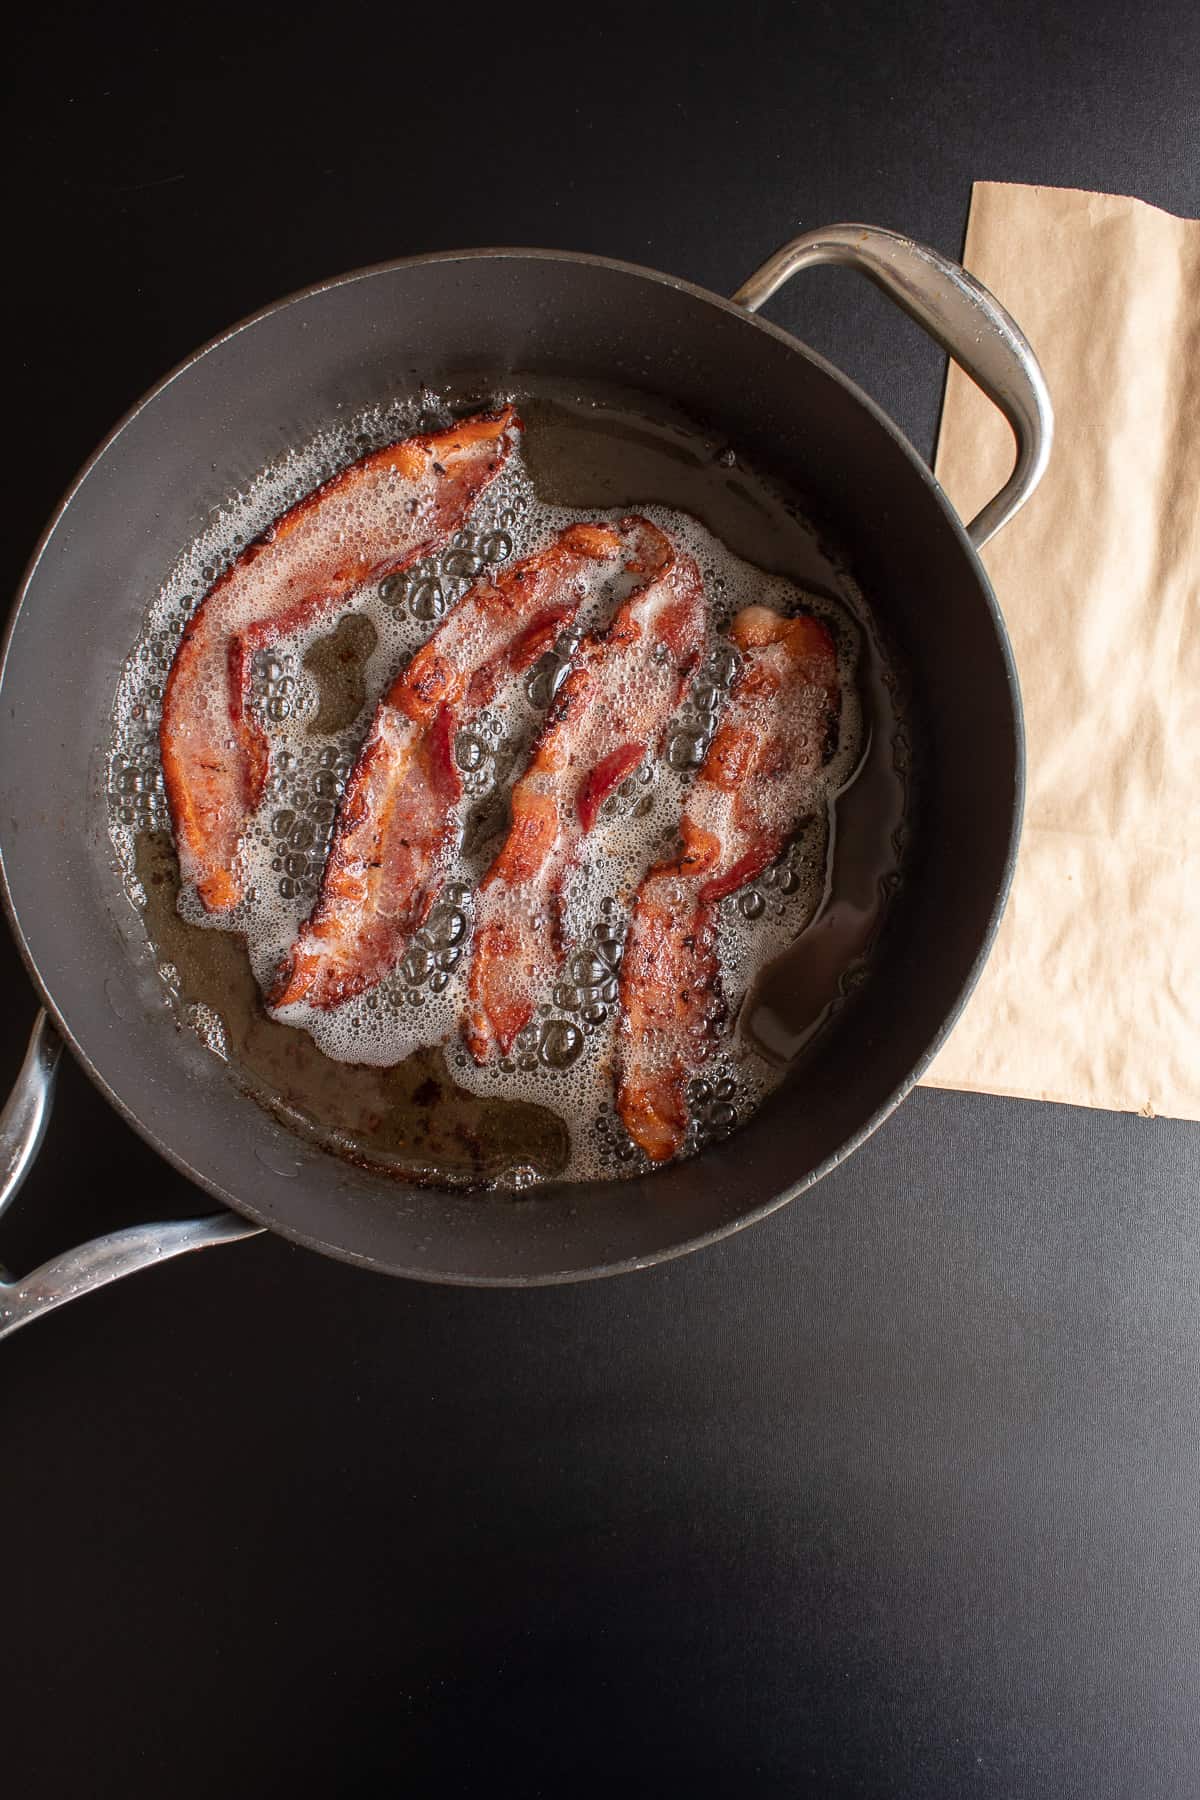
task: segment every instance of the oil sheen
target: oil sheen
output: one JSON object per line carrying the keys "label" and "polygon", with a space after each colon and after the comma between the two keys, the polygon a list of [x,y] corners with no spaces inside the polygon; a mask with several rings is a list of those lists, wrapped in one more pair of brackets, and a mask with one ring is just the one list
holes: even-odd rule
{"label": "oil sheen", "polygon": [[[431,395],[373,410],[312,438],[229,499],[165,577],[117,684],[108,770],[110,836],[131,902],[141,910],[166,989],[181,1018],[262,1102],[334,1151],[415,1179],[520,1190],[545,1180],[627,1176],[649,1167],[614,1115],[613,1068],[620,958],[632,900],[646,868],[674,850],[681,811],[739,665],[726,631],[733,614],[749,603],[819,615],[837,644],[841,698],[836,747],[788,847],[772,869],[722,904],[718,947],[730,1025],[690,1087],[692,1119],[685,1156],[745,1121],[864,978],[890,895],[900,879],[908,803],[907,732],[898,676],[855,580],[787,494],[747,466],[733,447],[646,399],[531,381],[504,393]],[[459,842],[440,897],[396,968],[370,992],[326,1012],[300,1004],[269,1017],[260,999],[315,899],[340,795],[376,703],[400,667],[477,579],[541,548],[574,519],[616,520],[640,511],[698,560],[707,596],[707,642],[696,677],[658,747],[605,804],[565,895],[564,959],[532,1022],[503,1063],[477,1069],[459,1039],[473,922],[472,895],[507,829],[507,795],[583,633],[603,628],[622,598],[619,578],[601,566],[569,631],[460,733],[455,747],[465,789]],[[427,561],[359,591],[337,619],[277,641],[256,658],[253,701],[271,742],[271,781],[245,842],[246,898],[217,925],[177,880],[157,742],[163,685],[184,624],[237,552],[318,482],[373,447],[449,423],[465,405],[515,400],[526,425],[520,445],[452,541]]]}

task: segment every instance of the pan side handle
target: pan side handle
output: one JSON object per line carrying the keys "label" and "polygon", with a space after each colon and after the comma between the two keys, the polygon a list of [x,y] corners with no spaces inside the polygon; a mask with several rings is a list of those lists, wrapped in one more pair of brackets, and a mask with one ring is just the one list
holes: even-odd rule
{"label": "pan side handle", "polygon": [[1031,346],[1004,307],[966,271],[934,250],[892,231],[860,224],[840,224],[799,235],[764,263],[732,296],[734,302],[755,313],[794,273],[819,264],[840,264],[856,268],[898,304],[940,344],[1002,412],[1012,428],[1016,442],[1016,462],[1008,482],[967,526],[967,535],[977,551],[1012,518],[1036,488],[1047,466],[1053,435],[1053,411],[1045,380]]}
{"label": "pan side handle", "polygon": [[[23,1278],[13,1278],[0,1266],[0,1339],[37,1317],[113,1281],[186,1252],[255,1235],[262,1229],[228,1211],[203,1218],[138,1226],[103,1236],[45,1263]],[[22,1069],[0,1117],[0,1215],[18,1192],[41,1146],[52,1104],[62,1040],[44,1009],[37,1016]]]}

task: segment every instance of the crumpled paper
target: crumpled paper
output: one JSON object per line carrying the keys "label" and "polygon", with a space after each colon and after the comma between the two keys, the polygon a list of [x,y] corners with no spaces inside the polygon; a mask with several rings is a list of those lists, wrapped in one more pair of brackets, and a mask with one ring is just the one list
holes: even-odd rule
{"label": "crumpled paper", "polygon": [[[1012,896],[991,959],[960,1023],[925,1078],[930,1085],[1200,1120],[1200,221],[1182,220],[1136,200],[1072,190],[980,182],[974,188],[964,261],[1019,321],[1042,363],[1056,412],[1056,440],[1048,472],[1034,497],[983,553],[1014,643],[1026,713],[1028,786],[1024,833]],[[960,515],[968,519],[1004,482],[1012,463],[1012,432],[966,376],[950,368],[935,471]]]}

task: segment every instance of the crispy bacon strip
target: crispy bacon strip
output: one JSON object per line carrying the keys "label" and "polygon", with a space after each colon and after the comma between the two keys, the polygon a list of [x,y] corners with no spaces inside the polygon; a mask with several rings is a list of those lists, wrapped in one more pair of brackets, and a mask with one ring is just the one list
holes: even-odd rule
{"label": "crispy bacon strip", "polygon": [[457,729],[490,703],[502,681],[533,664],[574,614],[598,565],[611,562],[615,574],[626,546],[617,532],[607,526],[581,523],[568,527],[549,547],[471,589],[398,677],[378,708],[342,799],[317,903],[279,972],[267,1003],[278,1009],[302,999],[322,1009],[333,1007],[376,984],[398,961],[441,890],[446,857],[459,829],[455,813],[463,788],[452,750]]}
{"label": "crispy bacon strip", "polygon": [[681,822],[682,851],[678,858],[651,868],[639,889],[620,973],[622,1016],[618,1047],[618,1112],[631,1136],[654,1162],[666,1161],[682,1147],[688,1124],[687,1081],[711,1053],[715,1026],[725,1012],[717,962],[716,911],[719,901],[755,878],[779,855],[793,830],[823,761],[839,704],[835,648],[826,627],[811,617],[785,618],[763,607],[751,605],[736,616],[730,634],[745,658],[722,721],[693,784]]}
{"label": "crispy bacon strip", "polygon": [[215,583],[185,629],[165,688],[160,736],[165,783],[184,881],[192,881],[206,910],[221,913],[239,902],[243,889],[237,854],[247,820],[262,798],[270,765],[267,739],[249,704],[251,662],[257,649],[341,607],[361,584],[405,566],[438,548],[458,529],[478,495],[499,472],[521,425],[512,407],[474,416],[441,433],[410,438],[367,456],[304,498],[247,548]]}
{"label": "crispy bacon strip", "polygon": [[623,523],[640,543],[636,563],[642,579],[605,632],[585,639],[575,666],[557,696],[524,774],[512,789],[509,835],[478,889],[466,1028],[467,1045],[478,1064],[507,1053],[549,988],[562,953],[562,898],[564,885],[605,798],[655,748],[701,654],[704,624],[702,582],[696,563],[647,520],[634,517]]}

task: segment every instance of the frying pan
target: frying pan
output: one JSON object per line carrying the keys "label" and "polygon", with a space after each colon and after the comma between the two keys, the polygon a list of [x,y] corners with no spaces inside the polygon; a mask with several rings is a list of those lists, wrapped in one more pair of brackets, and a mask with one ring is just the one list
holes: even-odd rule
{"label": "frying pan", "polygon": [[[193,1221],[138,1227],[101,1238],[0,1287],[0,1334],[115,1278],[183,1252],[269,1230],[366,1268],[435,1281],[506,1285],[550,1283],[627,1271],[714,1241],[800,1194],[862,1142],[911,1089],[945,1037],[984,964],[1007,893],[1020,825],[1024,769],[1019,690],[1003,622],[977,551],[1033,491],[1047,461],[1052,427],[1048,394],[1030,347],[1000,304],[952,262],[902,236],[860,225],[841,225],[795,238],[727,300],[670,276],[594,256],[499,248],[403,259],[320,284],[268,308],[199,351],[139,402],[87,464],[39,542],[14,609],[0,672],[0,873],[10,920],[44,1007],[0,1129],[0,1211],[14,1194],[42,1139],[62,1039],[119,1112],[169,1161],[228,1209]],[[856,573],[908,665],[925,748],[920,807],[902,895],[894,902],[869,982],[812,1049],[800,1084],[786,1084],[735,1137],[650,1176],[480,1197],[400,1183],[339,1162],[256,1107],[165,1006],[150,950],[115,870],[104,830],[104,758],[114,686],[148,599],[195,530],[196,504],[212,503],[336,412],[467,369],[500,379],[529,370],[664,395],[800,491],[851,553]],[[1003,411],[1015,432],[1016,463],[1008,483],[965,531],[929,471],[893,424],[842,373],[756,312],[797,270],[831,261],[859,269],[929,331]]]}

